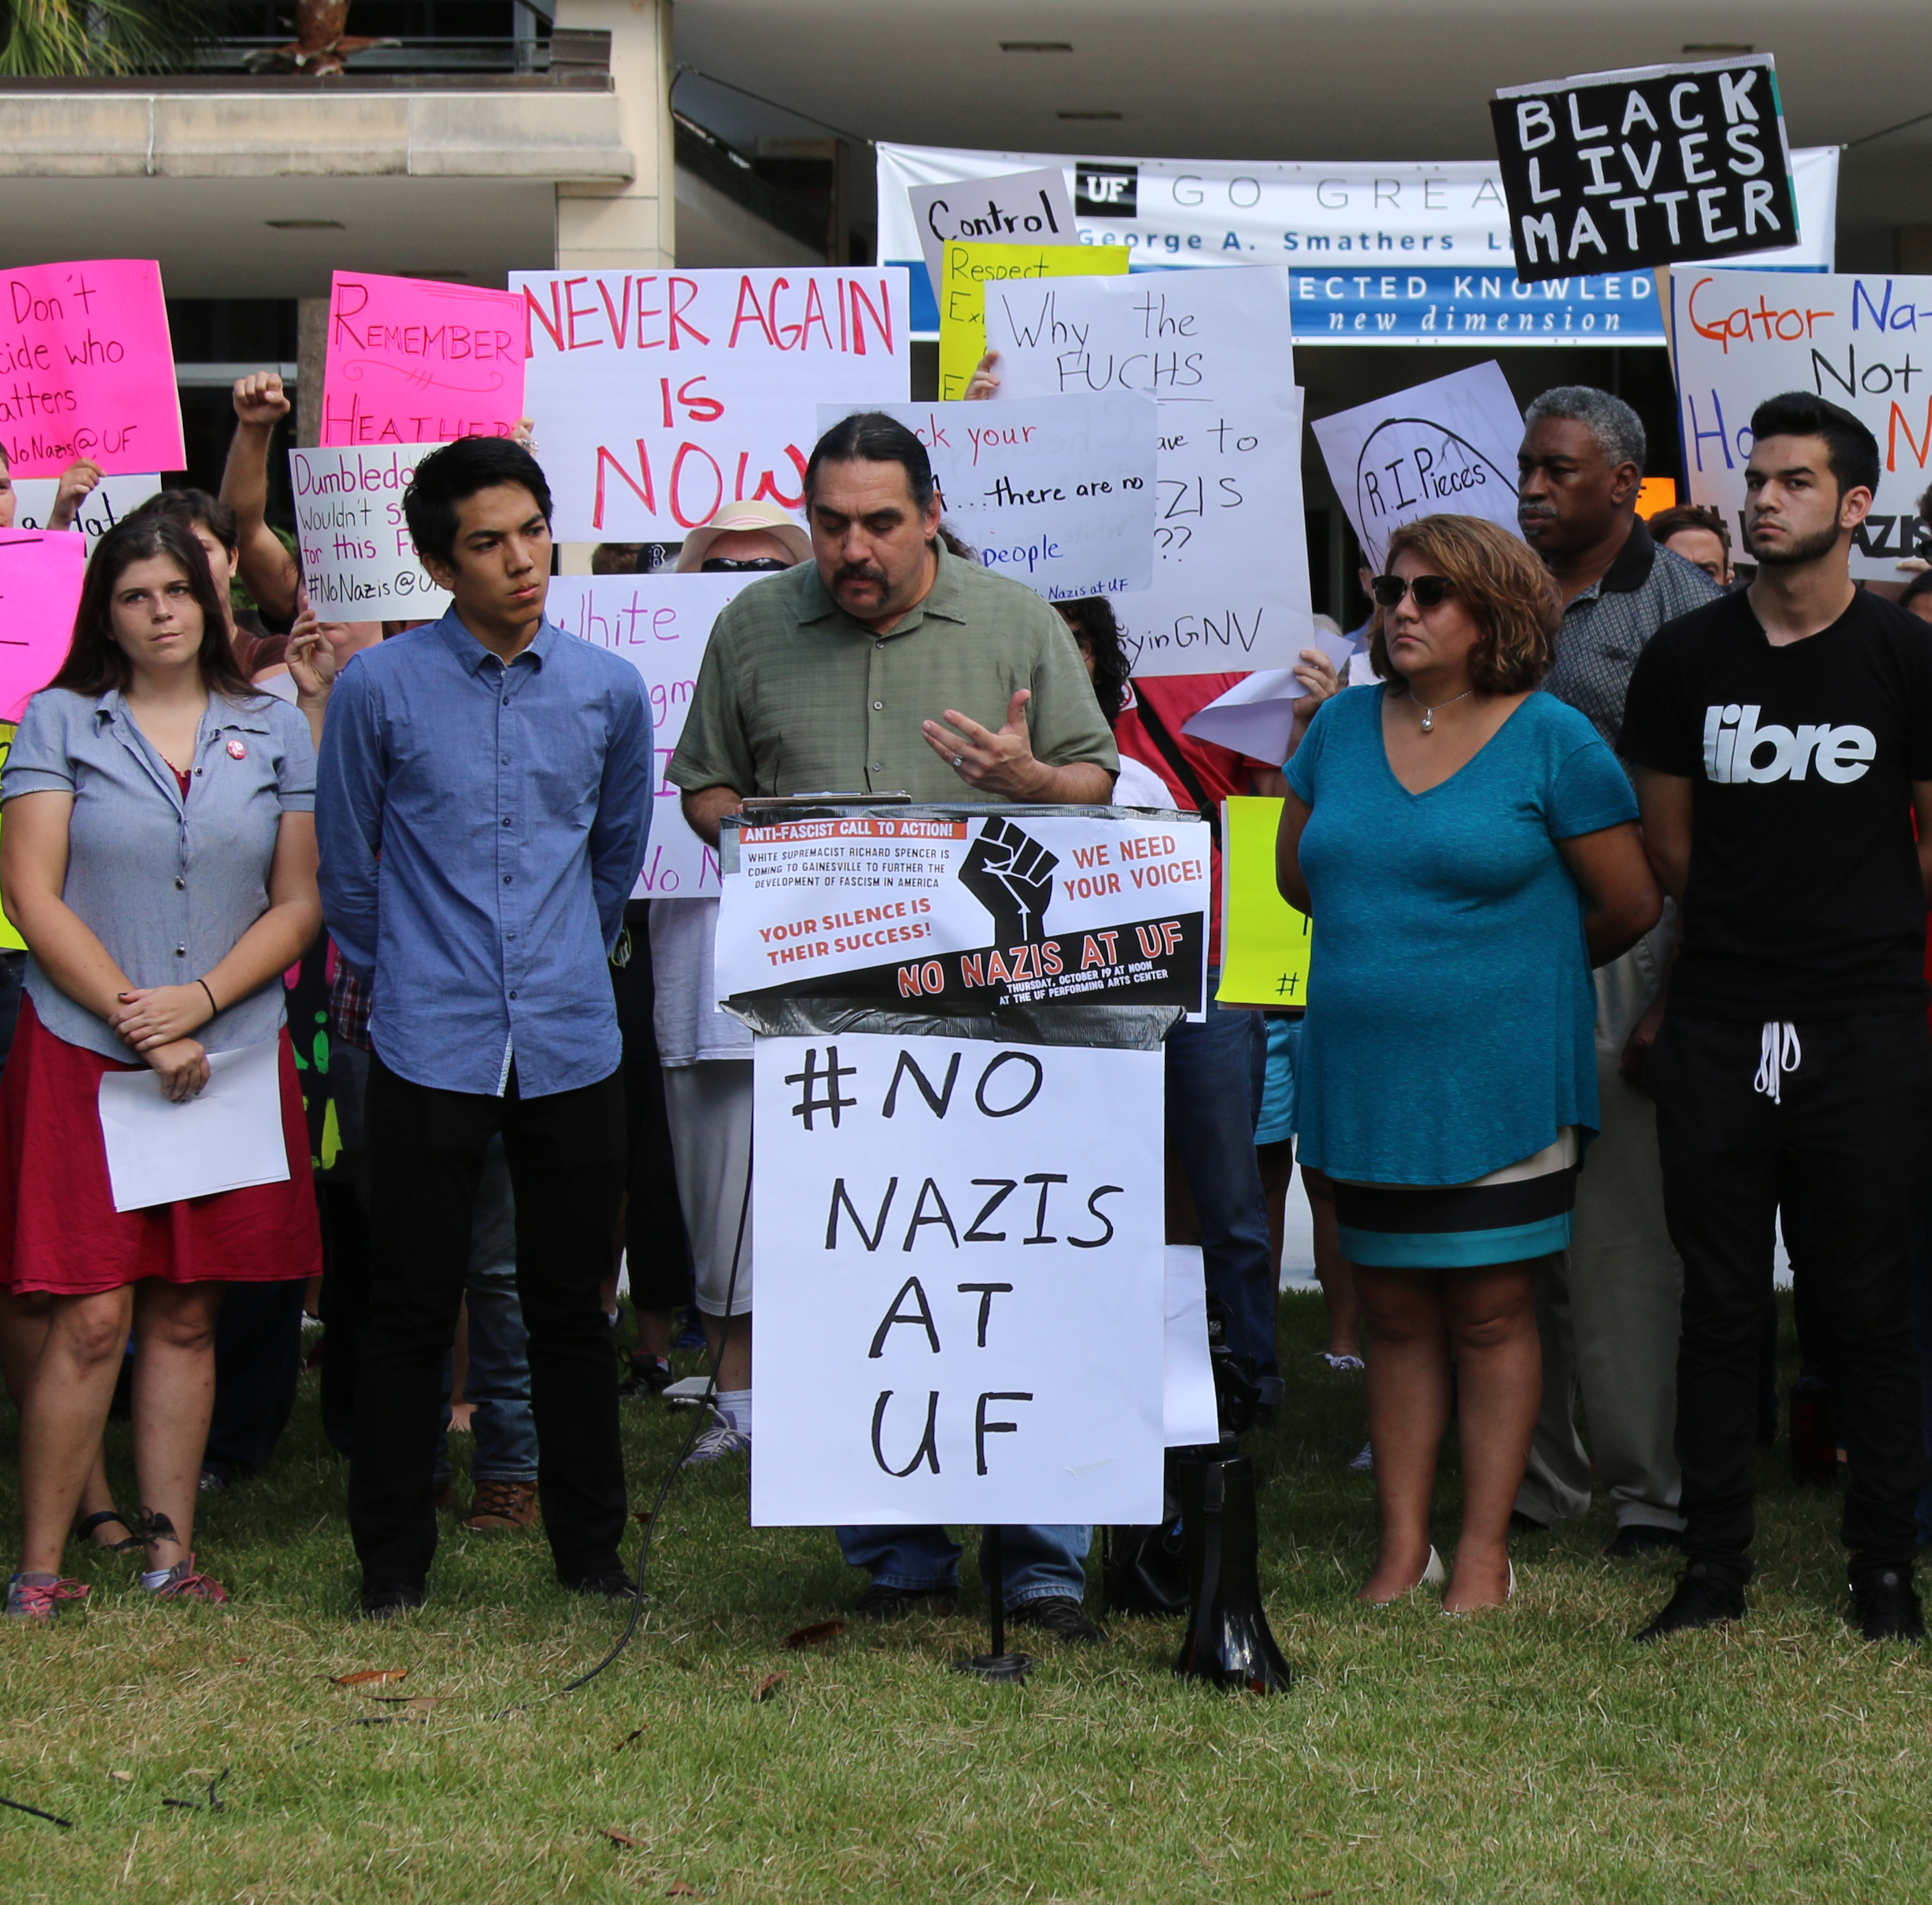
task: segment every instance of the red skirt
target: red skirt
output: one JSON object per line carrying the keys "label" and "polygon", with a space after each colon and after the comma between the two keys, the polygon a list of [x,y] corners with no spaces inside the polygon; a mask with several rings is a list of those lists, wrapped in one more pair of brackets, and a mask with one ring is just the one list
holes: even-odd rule
{"label": "red skirt", "polygon": [[16,1035],[0,1082],[0,1286],[14,1294],[94,1294],[154,1277],[174,1283],[271,1282],[304,1279],[321,1270],[320,1241],[307,1129],[294,1054],[286,1030],[280,1035],[280,1104],[289,1179],[127,1212],[115,1209],[98,1108],[98,1083],[105,1073],[138,1069],[59,1039],[40,1022],[30,999],[22,999]]}

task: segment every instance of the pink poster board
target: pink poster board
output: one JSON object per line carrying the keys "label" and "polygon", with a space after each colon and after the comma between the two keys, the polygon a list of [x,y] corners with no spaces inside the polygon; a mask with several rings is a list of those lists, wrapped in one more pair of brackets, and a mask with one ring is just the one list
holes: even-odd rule
{"label": "pink poster board", "polygon": [[0,273],[0,425],[16,478],[56,476],[76,458],[89,458],[108,475],[178,470],[186,462],[172,347],[158,264],[152,260],[107,260],[27,266]]}
{"label": "pink poster board", "polygon": [[525,350],[521,296],[518,293],[391,276],[336,272],[332,278],[323,385],[321,442],[324,447],[440,443],[469,435],[511,435],[523,413]]}
{"label": "pink poster board", "polygon": [[80,597],[86,560],[85,538],[73,531],[53,533],[0,530],[0,721],[17,722],[32,695],[47,684],[68,653]]}

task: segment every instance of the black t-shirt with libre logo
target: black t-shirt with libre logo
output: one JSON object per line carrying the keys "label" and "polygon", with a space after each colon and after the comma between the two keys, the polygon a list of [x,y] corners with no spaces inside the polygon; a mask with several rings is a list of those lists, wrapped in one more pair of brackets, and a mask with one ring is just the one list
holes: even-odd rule
{"label": "black t-shirt with libre logo", "polygon": [[1670,984],[1672,1005],[1688,1014],[1754,1021],[1835,1018],[1925,1008],[1926,904],[1911,816],[1912,783],[1932,780],[1932,626],[1863,590],[1836,623],[1813,636],[1780,647],[1770,644],[1742,591],[1666,624],[1644,648],[1629,687],[1618,752],[1634,765],[1693,780],[1694,832],[1680,954]]}

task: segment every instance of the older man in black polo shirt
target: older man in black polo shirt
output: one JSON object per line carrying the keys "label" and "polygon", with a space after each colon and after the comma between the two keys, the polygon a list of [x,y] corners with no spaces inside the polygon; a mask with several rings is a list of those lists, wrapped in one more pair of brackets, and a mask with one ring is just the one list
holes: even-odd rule
{"label": "older man in black polo shirt", "polygon": [[[1570,1248],[1539,1285],[1545,1396],[1518,1505],[1516,1525],[1543,1526],[1587,1510],[1594,1477],[1607,1489],[1618,1526],[1607,1552],[1623,1558],[1678,1545],[1680,1476],[1673,1444],[1682,1270],[1664,1222],[1654,1106],[1636,1083],[1658,1020],[1675,922],[1669,912],[1654,932],[1596,974],[1601,1128],[1580,1180]],[[1723,593],[1700,568],[1654,542],[1635,512],[1648,448],[1641,419],[1621,398],[1586,386],[1548,390],[1530,404],[1520,458],[1519,518],[1524,536],[1544,558],[1565,605],[1554,666],[1543,687],[1583,713],[1613,747],[1622,721],[1624,696],[1640,652],[1660,626]],[[1580,1389],[1592,1443],[1586,1454],[1574,1419]]]}

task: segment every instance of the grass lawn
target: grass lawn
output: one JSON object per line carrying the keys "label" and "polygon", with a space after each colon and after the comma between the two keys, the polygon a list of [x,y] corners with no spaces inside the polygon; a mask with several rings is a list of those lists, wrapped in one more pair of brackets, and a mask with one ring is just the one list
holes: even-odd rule
{"label": "grass lawn", "polygon": [[[355,1575],[343,1516],[343,1473],[316,1426],[311,1380],[272,1469],[208,1506],[197,1545],[236,1595],[227,1609],[141,1605],[118,1558],[73,1558],[96,1588],[89,1609],[50,1632],[0,1631],[0,1794],[70,1819],[72,1831],[0,1810],[4,1900],[586,1900],[695,1896],[712,1900],[1088,1900],[1914,1899],[1932,1894],[1932,1662],[1858,1642],[1844,1624],[1834,1498],[1790,1486],[1783,1445],[1763,1462],[1760,1582],[1746,1626],[1640,1652],[1627,1637],[1666,1590],[1670,1565],[1604,1560],[1607,1516],[1517,1545],[1518,1600],[1497,1616],[1448,1621],[1425,1599],[1391,1612],[1353,1602],[1372,1551],[1371,1483],[1342,1468],[1364,1437],[1360,1380],[1315,1373],[1319,1300],[1297,1295],[1282,1305],[1291,1405],[1281,1426],[1252,1440],[1262,1474],[1264,1588],[1276,1633],[1300,1677],[1286,1698],[1226,1697],[1174,1681],[1172,1624],[1120,1621],[1105,1650],[1052,1650],[1025,1687],[982,1686],[947,1669],[985,1640],[976,1591],[956,1616],[851,1633],[818,1651],[786,1652],[788,1632],[840,1611],[858,1588],[824,1531],[748,1531],[742,1467],[681,1478],[651,1563],[654,1601],[630,1653],[583,1693],[554,1696],[614,1638],[620,1618],[554,1588],[540,1537],[464,1537],[446,1520],[429,1609],[388,1630],[349,1625]],[[688,1421],[653,1404],[625,1405],[635,1494],[646,1498]],[[12,1419],[0,1408],[0,1523],[16,1530]],[[345,1689],[332,1675],[406,1667],[401,1683]],[[220,1811],[176,1807],[226,1771]],[[1454,1475],[1444,1477],[1438,1530],[1454,1535]],[[378,1692],[434,1696],[424,1708],[376,1705]],[[125,1468],[125,1426],[115,1425],[110,1462]]]}

